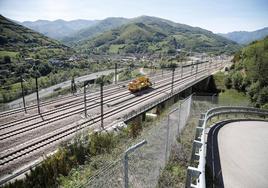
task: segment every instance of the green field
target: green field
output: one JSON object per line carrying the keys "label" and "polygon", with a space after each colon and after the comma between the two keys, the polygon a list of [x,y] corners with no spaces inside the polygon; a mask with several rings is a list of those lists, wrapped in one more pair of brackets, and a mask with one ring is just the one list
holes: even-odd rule
{"label": "green field", "polygon": [[220,105],[223,105],[228,104],[228,105],[232,104],[234,106],[242,106],[240,105],[246,106],[250,106],[250,102],[249,98],[246,94],[242,92],[238,92],[237,90],[231,89],[226,89],[225,91],[220,93],[219,96],[219,101],[218,101]]}
{"label": "green field", "polygon": [[120,49],[124,48],[124,44],[114,44],[112,45],[111,45],[109,49],[109,53],[117,54],[118,53]]}
{"label": "green field", "polygon": [[0,51],[0,59],[2,59],[6,56],[8,56],[12,58],[15,58],[19,53],[20,52],[6,51]]}

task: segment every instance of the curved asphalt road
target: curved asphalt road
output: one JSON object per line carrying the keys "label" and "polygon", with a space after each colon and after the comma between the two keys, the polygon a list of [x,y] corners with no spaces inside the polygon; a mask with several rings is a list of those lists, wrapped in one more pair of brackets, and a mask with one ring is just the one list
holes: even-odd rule
{"label": "curved asphalt road", "polygon": [[227,121],[221,122],[212,127],[209,132],[207,142],[206,173],[207,187],[246,188],[268,188],[268,121],[240,120],[231,120]]}

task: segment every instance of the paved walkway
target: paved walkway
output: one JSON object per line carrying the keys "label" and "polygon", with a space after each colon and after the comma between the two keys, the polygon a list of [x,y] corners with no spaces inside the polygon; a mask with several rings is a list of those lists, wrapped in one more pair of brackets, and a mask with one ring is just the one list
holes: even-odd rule
{"label": "paved walkway", "polygon": [[218,136],[218,143],[220,159],[223,177],[224,187],[229,188],[268,188],[268,122],[256,121],[242,121],[240,122],[235,122],[224,125],[219,131]]}

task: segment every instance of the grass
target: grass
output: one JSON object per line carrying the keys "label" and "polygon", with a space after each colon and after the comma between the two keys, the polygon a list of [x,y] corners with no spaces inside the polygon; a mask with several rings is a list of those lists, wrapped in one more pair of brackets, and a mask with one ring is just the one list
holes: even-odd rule
{"label": "grass", "polygon": [[[84,186],[87,181],[99,170],[113,162],[121,158],[123,153],[127,148],[135,143],[148,134],[148,131],[153,128],[153,125],[160,122],[162,118],[165,118],[167,114],[173,105],[169,107],[165,108],[157,118],[153,119],[148,118],[145,122],[143,122],[139,125],[135,125],[135,118],[133,121],[129,122],[129,126],[118,133],[114,138],[116,141],[116,146],[109,152],[104,152],[100,154],[91,157],[90,161],[88,161],[85,165],[72,169],[68,176],[62,176],[59,178],[60,182],[60,187],[64,187],[68,188],[75,187]],[[177,168],[176,172],[178,173],[181,171]],[[188,147],[191,147],[190,143]]]}
{"label": "grass", "polygon": [[120,73],[119,74],[119,81],[123,81],[128,80],[135,78],[142,75],[140,74],[139,70],[133,70],[131,71],[125,70]]}
{"label": "grass", "polygon": [[226,77],[224,72],[218,72],[217,74],[213,75],[214,80],[218,90],[225,90],[226,88],[224,82],[224,78]]}
{"label": "grass", "polygon": [[250,106],[250,102],[248,97],[245,93],[239,92],[236,90],[232,89],[228,89],[223,92],[220,93],[219,96],[218,100],[219,104],[223,105],[227,105],[231,104],[235,106],[236,105]]}
{"label": "grass", "polygon": [[[192,145],[196,131],[195,128],[196,127],[201,113],[205,113],[209,109],[215,105],[209,102],[203,101],[194,101],[192,108],[192,115],[180,136],[177,140],[178,147],[173,149],[168,163],[161,174],[158,183],[157,187],[162,188],[167,187],[171,187],[178,188],[185,187],[187,168],[190,164],[190,160],[192,149]],[[218,99],[219,105],[229,104],[235,105],[239,105],[243,104],[244,106],[250,104],[249,100],[244,93],[240,93],[235,90],[227,90],[220,94]],[[240,114],[241,115],[227,115],[229,116],[224,115],[219,117],[218,116],[214,117],[208,123],[208,127],[218,121],[226,119],[242,118],[245,116]],[[223,75],[220,74],[217,79]],[[220,80],[216,82],[220,83]],[[260,117],[257,116],[257,118],[262,118]]]}
{"label": "grass", "polygon": [[237,91],[238,90],[232,89],[228,89],[225,87],[224,80],[226,76],[224,72],[219,72],[213,76],[217,89],[221,91],[218,96],[218,104],[221,105],[226,105],[241,106],[241,105],[246,106],[250,106],[250,101],[248,97],[245,93]]}
{"label": "grass", "polygon": [[19,53],[20,52],[6,51],[0,51],[0,59],[2,59],[6,56],[8,56],[12,58],[15,58]]}
{"label": "grass", "polygon": [[120,44],[116,45],[114,44],[112,45],[111,45],[109,49],[109,53],[117,54],[121,48],[122,49],[124,46],[124,44]]}
{"label": "grass", "polygon": [[179,188],[185,187],[187,168],[190,164],[190,160],[192,149],[192,143],[194,139],[195,132],[195,128],[196,128],[199,116],[199,114],[191,117],[188,122],[177,141],[178,147],[172,149],[172,153],[171,154],[168,162],[166,166],[162,172],[158,181],[158,183],[157,187],[160,188],[170,187]]}

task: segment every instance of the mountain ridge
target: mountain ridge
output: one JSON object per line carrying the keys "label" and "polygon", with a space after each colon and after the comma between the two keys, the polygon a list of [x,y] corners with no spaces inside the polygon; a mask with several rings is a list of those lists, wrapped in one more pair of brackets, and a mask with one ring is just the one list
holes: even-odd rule
{"label": "mountain ridge", "polygon": [[235,31],[227,33],[217,33],[220,35],[224,37],[234,41],[240,44],[247,44],[251,43],[251,42],[256,40],[260,40],[264,38],[268,35],[268,27],[264,27],[264,28],[253,31]]}
{"label": "mountain ridge", "polygon": [[[77,50],[86,53],[101,54],[102,52],[106,54],[115,53],[154,53],[160,51],[166,53],[173,53],[177,50],[183,48],[188,50],[193,49],[193,51],[201,52],[214,51],[221,51],[221,48],[230,48],[232,52],[239,48],[237,44],[223,37],[217,35],[210,31],[198,27],[194,27],[184,24],[176,23],[165,19],[147,16],[140,16],[132,19],[127,23],[115,28],[95,36],[95,37],[80,41],[73,45]],[[228,49],[224,50],[228,52]]]}
{"label": "mountain ridge", "polygon": [[18,22],[22,25],[30,29],[34,30],[47,36],[54,39],[59,40],[65,37],[70,35],[75,32],[95,24],[99,21],[95,20],[78,19],[74,20],[66,21],[62,19],[58,19],[53,21],[46,20],[42,20],[30,21]]}

